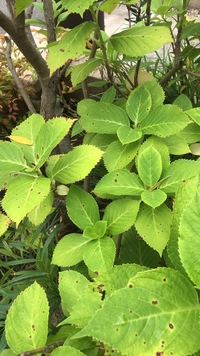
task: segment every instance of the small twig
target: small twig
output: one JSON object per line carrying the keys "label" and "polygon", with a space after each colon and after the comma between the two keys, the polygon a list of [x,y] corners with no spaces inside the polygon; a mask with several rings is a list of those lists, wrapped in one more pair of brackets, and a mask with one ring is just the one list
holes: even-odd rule
{"label": "small twig", "polygon": [[181,71],[187,74],[195,77],[200,78],[200,74],[196,73],[186,69],[182,68],[181,67]]}
{"label": "small twig", "polygon": [[7,36],[5,36],[5,38],[7,45],[5,49],[5,51],[1,51],[4,55],[7,61],[8,67],[15,81],[17,86],[20,91],[25,102],[28,108],[31,113],[36,113],[36,111],[25,89],[23,84],[19,78],[17,74],[16,70],[13,64],[11,56],[11,41],[9,37]]}
{"label": "small twig", "polygon": [[141,57],[137,62],[136,64],[134,76],[134,87],[135,89],[138,85],[138,77],[141,61]]}
{"label": "small twig", "polygon": [[147,0],[146,13],[147,19],[145,24],[146,26],[150,26],[151,20],[151,0]]}
{"label": "small twig", "polygon": [[64,340],[60,340],[62,341],[58,341],[52,344],[45,346],[44,347],[33,350],[27,351],[17,355],[18,356],[30,356],[42,353],[47,353],[48,351],[48,353],[55,349],[56,348],[63,345],[64,344]]}
{"label": "small twig", "polygon": [[181,17],[180,21],[178,16],[178,19],[179,23],[177,35],[176,40],[174,46],[174,63],[172,68],[161,78],[160,83],[161,86],[164,87],[166,86],[170,79],[176,72],[177,70],[181,70],[183,65],[181,60],[179,58],[181,51],[181,39],[183,24],[184,18],[184,14],[182,14]]}
{"label": "small twig", "polygon": [[97,17],[92,7],[90,7],[90,11],[92,15],[94,24],[95,24],[96,28],[96,29],[100,43],[102,53],[103,57],[104,64],[107,72],[108,78],[111,83],[114,87],[120,96],[127,98],[127,95],[120,90],[118,86],[115,82],[113,76],[113,75],[109,62],[107,55],[107,53],[105,43],[102,36],[100,28],[98,24]]}

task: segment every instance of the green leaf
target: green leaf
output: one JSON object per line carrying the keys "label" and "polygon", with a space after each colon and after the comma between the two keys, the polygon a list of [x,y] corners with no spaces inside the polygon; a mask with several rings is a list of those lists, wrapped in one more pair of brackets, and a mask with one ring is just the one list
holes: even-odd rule
{"label": "green leaf", "polygon": [[69,131],[70,128],[74,122],[74,120],[63,118],[65,117],[58,117],[49,120],[42,126],[39,132],[35,141],[35,161],[37,166],[40,167],[44,164],[51,152],[60,142],[66,135]]}
{"label": "green leaf", "polygon": [[191,119],[195,122],[200,126],[200,108],[198,107],[197,107],[186,111],[186,113],[190,118]]}
{"label": "green leaf", "polygon": [[17,16],[29,6],[34,0],[15,0],[15,15]]}
{"label": "green leaf", "polygon": [[86,177],[99,161],[101,159],[103,152],[98,148],[94,146],[90,145],[82,145],[76,147],[71,151],[60,158],[55,165],[52,170],[52,177],[50,178],[57,180],[62,183],[65,184],[73,183],[81,180]]}
{"label": "green leaf", "polygon": [[173,105],[177,105],[184,111],[192,109],[192,103],[190,99],[184,94],[181,94],[174,100]]}
{"label": "green leaf", "polygon": [[169,240],[172,216],[170,209],[164,204],[156,208],[155,209],[144,204],[141,205],[136,221],[135,225],[138,232],[141,237],[145,240],[148,245],[154,249],[161,255]]}
{"label": "green leaf", "polygon": [[102,295],[98,292],[94,292],[91,288],[87,288],[78,300],[76,304],[73,308],[71,312],[69,317],[66,320],[66,322],[75,325],[79,327],[84,327],[91,319],[96,311],[100,308],[102,304],[102,300],[101,299]]}
{"label": "green leaf", "polygon": [[[140,154],[147,148],[151,146],[153,146],[160,154],[162,160],[162,164],[163,170],[168,168],[170,164],[170,159],[169,150],[167,146],[163,141],[164,140],[155,136],[150,136],[149,138],[144,141],[140,148]],[[138,155],[136,158],[136,164],[138,160]]]}
{"label": "green leaf", "polygon": [[81,261],[83,260],[83,252],[85,248],[85,247],[89,240],[84,238],[81,234],[75,233],[70,233],[72,234],[65,235],[57,244],[54,250],[52,261],[53,264],[63,267],[66,267],[75,265]]}
{"label": "green leaf", "polygon": [[67,345],[68,346],[61,346],[53,350],[50,355],[53,356],[61,356],[65,355],[76,356],[81,356],[86,355],[80,351],[72,347]]}
{"label": "green leaf", "polygon": [[193,143],[199,142],[200,140],[200,129],[198,124],[191,122],[181,131],[180,131],[179,135],[183,138],[183,140],[190,144]]}
{"label": "green leaf", "polygon": [[130,278],[132,278],[139,272],[146,270],[146,268],[145,267],[134,264],[125,264],[121,265],[115,265],[112,269],[105,273],[98,275],[95,279],[97,286],[98,291],[99,289],[106,292],[106,298],[118,290],[126,287],[128,282],[129,282]]}
{"label": "green leaf", "polygon": [[88,9],[94,2],[94,0],[61,0],[62,6],[70,13],[77,13],[81,15],[82,16],[86,9]]}
{"label": "green leaf", "polygon": [[68,59],[73,59],[77,57],[83,53],[85,48],[86,41],[90,34],[93,30],[94,26],[90,20],[81,24],[70,30],[65,34],[63,36],[60,41],[55,42],[49,45],[49,50],[47,58],[47,63],[50,69],[51,75],[55,70],[59,68],[66,63]]}
{"label": "green leaf", "polygon": [[49,193],[50,189],[50,180],[44,177],[18,176],[9,184],[8,188],[4,197],[2,201],[2,206],[5,211],[10,218],[15,222],[19,224],[22,219],[39,204],[46,198]]}
{"label": "green leaf", "polygon": [[72,85],[75,86],[87,78],[90,73],[98,66],[102,63],[101,59],[93,58],[92,59],[88,59],[86,62],[76,65],[73,69],[71,73],[71,75]]}
{"label": "green leaf", "polygon": [[1,356],[16,356],[16,353],[15,353],[9,349],[7,349],[1,352]]}
{"label": "green leaf", "polygon": [[8,228],[10,222],[9,218],[5,215],[6,214],[0,213],[0,236],[1,236],[5,233]]}
{"label": "green leaf", "polygon": [[137,57],[143,56],[160,48],[164,44],[168,42],[173,42],[169,29],[167,27],[159,26],[152,26],[148,28],[148,33],[145,26],[136,27],[138,26],[133,26],[133,27],[115,34],[110,37],[110,41],[114,48],[117,52],[122,53],[126,55]]}
{"label": "green leaf", "polygon": [[126,110],[130,118],[135,123],[136,127],[139,122],[140,122],[148,115],[151,108],[152,102],[150,93],[145,87],[141,86],[140,86],[131,92],[131,93],[128,98],[126,106]]}
{"label": "green leaf", "polygon": [[[32,115],[12,130],[12,135],[19,135],[25,137],[34,143],[33,144],[32,146],[23,145],[18,143],[13,143],[14,145],[22,150],[25,157],[30,163],[32,163],[36,164],[37,158],[36,160],[35,149],[35,142],[38,136],[39,132],[41,128],[45,123],[44,119],[41,115],[37,114],[32,114]],[[44,140],[44,136],[42,139]]]}
{"label": "green leaf", "polygon": [[70,313],[76,304],[79,298],[81,298],[85,290],[88,286],[89,284],[89,280],[81,274],[76,271],[70,270],[68,270],[66,271],[59,272],[59,291],[61,298],[61,303],[64,314],[67,315],[69,311]]}
{"label": "green leaf", "polygon": [[12,304],[8,312],[5,325],[6,339],[9,346],[15,354],[20,354],[27,351],[43,347],[46,343],[48,331],[48,314],[49,310],[47,298],[43,288],[36,282],[35,282],[19,294]]}
{"label": "green leaf", "polygon": [[91,336],[105,344],[112,345],[112,348],[125,355],[150,356],[163,353],[167,355],[176,355],[178,349],[178,354],[185,355],[192,354],[199,349],[200,345],[199,338],[199,308],[197,292],[186,278],[178,272],[167,268],[158,268],[156,269],[139,273],[129,281],[128,287],[120,289],[106,299],[103,307],[96,312],[93,318],[86,327],[77,333],[75,337]]}
{"label": "green leaf", "polygon": [[119,139],[122,144],[123,145],[131,143],[139,140],[142,136],[142,131],[139,129],[133,129],[127,126],[121,126],[117,131],[117,135]]}
{"label": "green leaf", "polygon": [[94,226],[86,226],[85,230],[84,228],[83,237],[85,237],[90,239],[94,239],[101,238],[105,235],[107,228],[107,221],[97,221]]}
{"label": "green leaf", "polygon": [[154,108],[162,105],[164,101],[165,97],[165,93],[163,89],[160,84],[156,81],[155,80],[151,80],[146,82],[142,85],[142,87],[147,89],[149,92],[151,96],[152,106],[152,108]]}
{"label": "green leaf", "polygon": [[90,144],[95,146],[99,148],[103,151],[106,151],[107,147],[114,141],[116,140],[116,135],[100,134],[86,133],[85,137],[84,138],[84,144]]}
{"label": "green leaf", "polygon": [[23,154],[20,149],[19,149],[12,143],[5,141],[0,141],[0,171],[4,173],[10,173],[24,170],[28,168],[26,161],[23,156]]}
{"label": "green leaf", "polygon": [[159,137],[166,137],[177,133],[187,126],[189,122],[187,117],[178,106],[167,104],[168,105],[163,105],[155,108],[151,110],[149,114],[141,123],[140,127],[145,134],[152,134]]}
{"label": "green leaf", "polygon": [[185,159],[181,159],[175,161],[171,163],[168,169],[163,172],[162,179],[166,178],[160,185],[160,187],[164,192],[169,193],[175,192],[180,185],[183,181],[193,177],[200,171],[200,162]]}
{"label": "green leaf", "polygon": [[100,219],[98,206],[94,198],[88,193],[77,186],[76,185],[72,185],[69,190],[66,200],[67,212],[69,217],[73,222],[76,225],[82,230],[84,230],[87,226],[92,225],[93,227],[95,223]]}
{"label": "green leaf", "polygon": [[164,139],[164,141],[168,148],[169,149],[169,153],[173,155],[182,155],[190,152],[190,150],[189,146],[180,133],[177,135],[173,135],[168,137]]}
{"label": "green leaf", "polygon": [[192,21],[186,24],[188,25],[184,27],[182,32],[181,37],[183,39],[187,38],[188,40],[188,37],[199,37],[200,35],[200,29],[198,25],[199,25],[199,24]]}
{"label": "green leaf", "polygon": [[108,147],[104,155],[104,162],[105,166],[109,172],[115,171],[115,170],[124,168],[125,167],[133,160],[136,155],[137,152],[139,147],[139,143],[138,142],[134,142],[123,146],[119,140],[116,141],[112,142]]}
{"label": "green leaf", "polygon": [[28,214],[28,218],[31,223],[37,226],[40,225],[51,212],[54,198],[53,192],[51,191],[50,191],[46,198],[41,202]]}
{"label": "green leaf", "polygon": [[173,214],[172,225],[169,242],[168,241],[167,250],[168,256],[170,260],[173,265],[173,267],[177,269],[184,274],[186,274],[180,259],[179,249],[178,244],[178,240],[180,235],[179,230],[180,224],[180,220],[185,209],[190,203],[195,196],[198,188],[199,182],[199,178],[197,174],[194,178],[184,181],[177,190],[174,201],[173,208]]}
{"label": "green leaf", "polygon": [[111,103],[112,104],[115,99],[116,95],[116,89],[112,86],[104,92],[102,96],[100,101],[103,102]]}
{"label": "green leaf", "polygon": [[112,235],[117,235],[128,230],[134,223],[139,209],[140,203],[139,201],[130,199],[128,198],[122,198],[124,199],[119,199],[112,202],[108,205],[107,206],[104,213],[103,220],[107,221],[107,234]]}
{"label": "green leaf", "polygon": [[122,242],[121,246],[120,255],[120,260],[125,263],[136,263],[137,265],[151,267],[151,268],[156,267],[158,266],[160,261],[160,257],[158,253],[153,249],[140,237],[138,235],[134,227],[133,226],[130,230],[123,234]]}
{"label": "green leaf", "polygon": [[116,7],[119,4],[120,0],[108,0],[104,1],[102,4],[101,2],[100,8],[101,10],[110,14]]}
{"label": "green leaf", "polygon": [[110,194],[116,196],[124,196],[129,195],[136,196],[140,196],[142,191],[144,190],[144,188],[137,174],[133,173],[131,173],[127,170],[123,169],[124,170],[117,170],[113,172],[107,174],[100,179],[96,186],[94,190],[94,193],[98,196],[103,198]]}
{"label": "green leaf", "polygon": [[122,126],[129,126],[129,120],[124,110],[117,106],[106,102],[96,102],[90,99],[83,99],[78,105],[78,113],[81,117],[80,121],[81,125],[86,132],[91,132],[103,134],[116,134],[118,128]]}
{"label": "green leaf", "polygon": [[162,171],[162,159],[160,154],[157,150],[157,149],[152,146],[148,146],[150,147],[145,148],[141,153],[139,152],[137,165],[138,163],[138,172],[139,176],[143,182],[143,183],[149,187],[151,187],[157,183],[161,175]]}
{"label": "green leaf", "polygon": [[200,241],[199,237],[200,221],[200,190],[198,187],[196,194],[189,204],[186,205],[182,215],[180,219],[180,229],[179,227],[180,235],[178,244],[179,246],[179,251],[181,262],[188,275],[198,288],[200,287]]}
{"label": "green leaf", "polygon": [[115,244],[111,238],[107,237],[104,237],[100,239],[90,240],[85,247],[83,253],[83,259],[85,263],[90,270],[94,272],[99,272],[97,273],[105,272],[111,268],[112,268],[115,256],[116,248],[115,249]]}
{"label": "green leaf", "polygon": [[144,190],[141,195],[141,198],[144,203],[153,208],[155,208],[161,205],[167,198],[167,194],[161,190],[154,190],[152,191],[148,190]]}

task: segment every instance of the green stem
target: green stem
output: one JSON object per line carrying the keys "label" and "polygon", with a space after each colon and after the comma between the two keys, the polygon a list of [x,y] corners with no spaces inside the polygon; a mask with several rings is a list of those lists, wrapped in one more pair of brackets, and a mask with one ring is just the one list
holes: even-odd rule
{"label": "green stem", "polygon": [[111,83],[115,88],[119,95],[124,97],[127,98],[127,97],[118,87],[114,81],[113,76],[113,75],[109,62],[107,55],[107,53],[105,43],[102,36],[100,28],[98,24],[97,16],[94,10],[92,6],[90,7],[90,11],[92,15],[94,24],[96,29],[97,35],[99,40],[103,58],[103,62],[105,66],[107,72],[108,78]]}

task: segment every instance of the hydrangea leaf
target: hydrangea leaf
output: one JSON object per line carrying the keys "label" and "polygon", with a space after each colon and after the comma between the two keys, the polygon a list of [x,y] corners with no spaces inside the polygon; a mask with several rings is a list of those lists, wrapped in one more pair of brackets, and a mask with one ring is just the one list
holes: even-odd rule
{"label": "hydrangea leaf", "polygon": [[105,344],[112,345],[112,349],[128,356],[136,355],[139,356],[150,356],[163,353],[176,355],[177,351],[184,355],[192,354],[198,350],[200,346],[199,335],[199,306],[197,293],[188,280],[181,274],[177,271],[166,268],[156,268],[158,269],[140,272],[128,282],[128,286],[118,290],[106,299],[102,308],[97,311],[92,319],[87,326],[77,333],[75,337],[91,336]]}
{"label": "hydrangea leaf", "polygon": [[49,308],[47,298],[44,289],[36,282],[35,282],[19,294],[12,304],[8,312],[5,325],[6,339],[9,346],[15,354],[20,354],[27,351],[43,347],[46,343],[48,331],[48,318]]}
{"label": "hydrangea leaf", "polygon": [[67,193],[66,203],[68,215],[75,225],[76,225],[82,230],[83,230],[88,226],[94,226],[94,225],[100,218],[98,206],[94,198],[88,193],[77,186],[76,185],[72,185],[69,190],[68,195]]}
{"label": "hydrangea leaf", "polygon": [[144,204],[141,205],[136,221],[135,225],[138,232],[140,236],[144,239],[147,244],[154,249],[161,255],[163,251],[166,246],[169,239],[171,226],[172,216],[171,210],[164,204],[161,205],[155,209],[151,207]]}
{"label": "hydrangea leaf", "polygon": [[169,29],[167,27],[159,26],[152,26],[148,28],[148,33],[145,26],[136,27],[138,26],[134,26],[126,30],[120,32],[111,36],[110,41],[113,46],[115,50],[126,55],[137,57],[143,56],[150,52],[152,52],[160,48],[164,44],[168,42],[173,42]]}
{"label": "hydrangea leaf", "polygon": [[22,219],[39,204],[46,198],[49,193],[50,189],[50,179],[43,177],[34,177],[28,176],[22,175],[24,176],[19,176],[14,179],[9,185],[7,189],[6,193],[2,201],[2,206],[5,211],[10,218],[10,219],[19,224]]}

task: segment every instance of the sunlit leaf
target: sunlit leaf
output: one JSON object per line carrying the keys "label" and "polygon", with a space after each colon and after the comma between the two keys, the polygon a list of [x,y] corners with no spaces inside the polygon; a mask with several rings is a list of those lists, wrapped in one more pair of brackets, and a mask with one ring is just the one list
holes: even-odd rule
{"label": "sunlit leaf", "polygon": [[86,21],[81,24],[70,30],[65,34],[63,36],[60,41],[55,42],[50,45],[47,59],[47,63],[50,69],[51,74],[57,69],[66,63],[68,59],[73,59],[77,57],[82,54],[85,48],[87,38],[93,30],[94,26],[91,21]]}
{"label": "sunlit leaf", "polygon": [[55,179],[64,184],[75,183],[73,182],[79,181],[86,177],[95,166],[100,160],[102,156],[103,152],[98,148],[94,146],[90,145],[81,145],[83,146],[78,146],[68,153],[64,155],[59,159],[55,165],[52,170],[52,174],[51,179]]}
{"label": "sunlit leaf", "polygon": [[47,338],[48,330],[48,314],[49,310],[47,298],[43,288],[36,282],[35,282],[19,294],[12,304],[7,315],[5,327],[6,337],[9,346],[15,354],[20,354],[27,351],[39,348],[45,346]]}
{"label": "sunlit leaf", "polygon": [[19,136],[11,135],[7,137],[10,138],[11,141],[15,141],[16,142],[27,145],[33,145],[33,142],[29,139],[25,137]]}
{"label": "sunlit leaf", "polygon": [[144,204],[141,205],[135,224],[137,230],[139,235],[144,239],[147,244],[154,249],[161,255],[163,251],[166,246],[169,239],[172,219],[172,214],[170,209],[164,204],[161,205],[155,209],[151,207]]}
{"label": "sunlit leaf", "polygon": [[5,215],[6,214],[0,213],[0,236],[1,236],[5,233],[8,228],[10,222],[9,218]]}
{"label": "sunlit leaf", "polygon": [[192,354],[199,349],[200,344],[199,339],[199,306],[197,293],[191,284],[183,275],[176,271],[168,268],[156,268],[158,269],[140,272],[128,282],[128,286],[117,291],[107,298],[104,303],[103,307],[96,312],[93,318],[86,327],[76,334],[76,337],[90,336],[101,341],[102,343],[112,345],[112,348],[128,356],[136,355],[139,356],[150,356],[163,353],[176,355],[176,350],[183,355],[187,355]]}
{"label": "sunlit leaf", "polygon": [[85,238],[80,234],[76,233],[70,233],[72,234],[65,235],[57,244],[54,250],[52,261],[53,264],[64,267],[76,265],[78,263],[83,260],[83,252],[85,248],[85,247],[89,240]]}
{"label": "sunlit leaf", "polygon": [[82,16],[86,9],[88,9],[94,2],[94,0],[61,0],[62,6],[70,13],[77,13],[81,15]]}
{"label": "sunlit leaf", "polygon": [[134,26],[126,30],[120,32],[111,36],[110,41],[116,51],[133,57],[137,57],[142,56],[150,52],[152,52],[160,48],[164,44],[169,42],[173,42],[169,29],[167,27],[159,26],[153,26],[149,27],[147,32],[145,26],[136,27],[138,26]]}
{"label": "sunlit leaf", "polygon": [[24,217],[46,198],[49,193],[50,189],[50,180],[44,177],[18,176],[10,183],[8,187],[5,195],[2,201],[2,206],[5,211],[10,218],[11,219],[18,224]]}
{"label": "sunlit leaf", "polygon": [[87,266],[91,271],[100,273],[101,272],[105,272],[111,268],[112,268],[114,261],[116,249],[114,241],[111,238],[107,237],[100,238],[102,239],[88,240],[87,239],[88,243],[85,247],[83,253],[83,257],[84,261]]}
{"label": "sunlit leaf", "polygon": [[77,186],[76,185],[72,185],[69,190],[66,200],[67,211],[69,217],[73,222],[76,225],[82,230],[88,226],[94,226],[95,223],[100,219],[98,206],[94,198],[88,193]]}
{"label": "sunlit leaf", "polygon": [[107,221],[107,234],[116,235],[121,234],[121,233],[126,231],[134,224],[139,208],[140,203],[139,201],[127,198],[123,198],[125,199],[118,199],[110,203],[105,209],[103,220]]}

